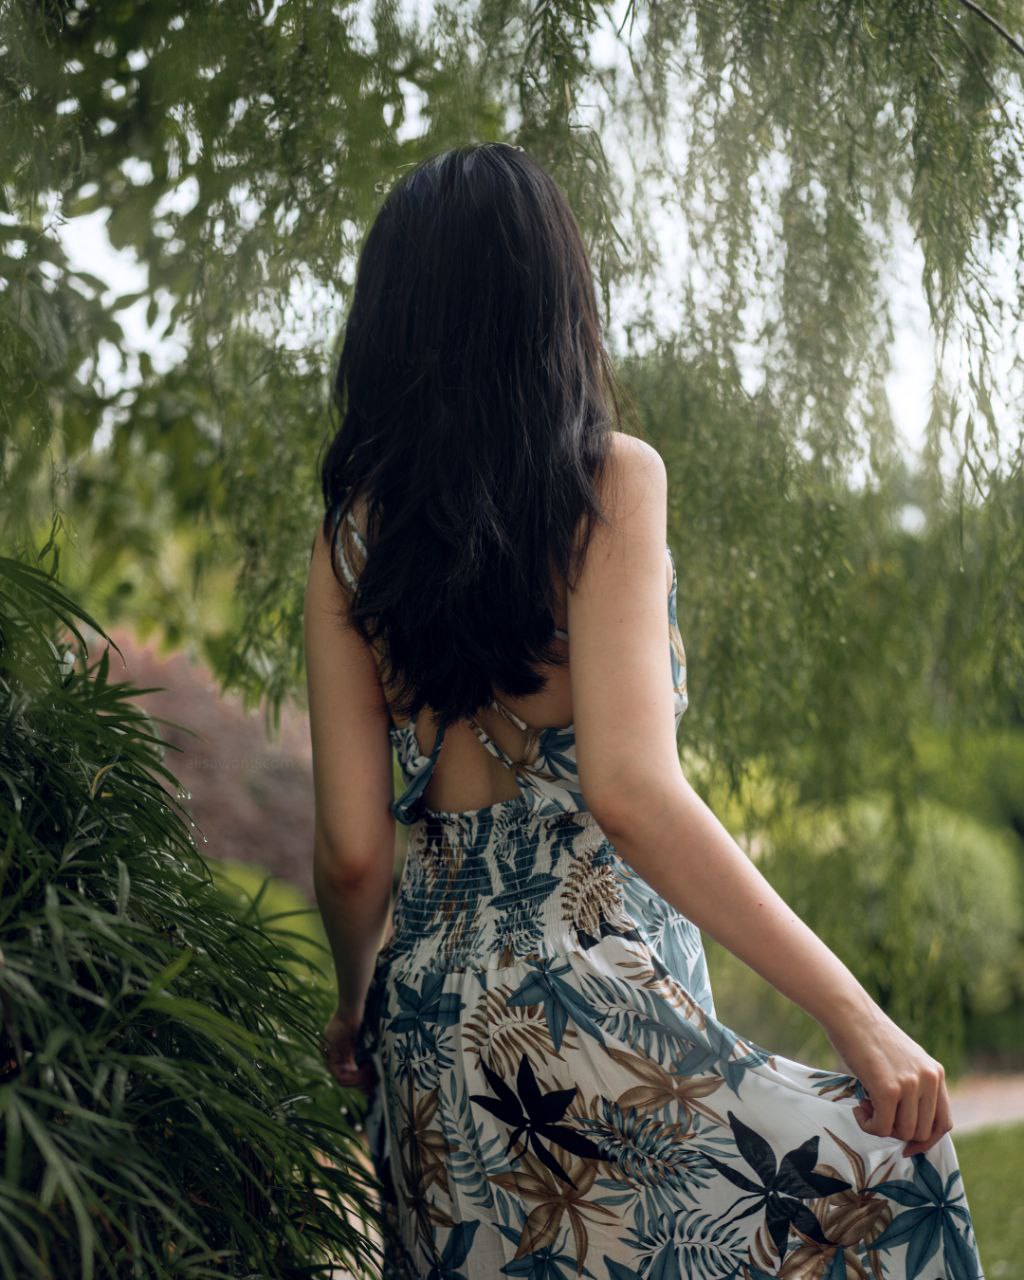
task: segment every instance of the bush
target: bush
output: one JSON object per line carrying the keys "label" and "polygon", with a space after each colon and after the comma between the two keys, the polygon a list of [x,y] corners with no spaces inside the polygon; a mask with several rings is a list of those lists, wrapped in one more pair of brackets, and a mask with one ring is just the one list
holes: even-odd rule
{"label": "bush", "polygon": [[[915,750],[921,766],[923,786],[934,796],[955,807],[965,809],[981,820],[1002,827],[1009,827],[1024,841],[1024,730],[1004,727],[979,729],[965,728],[956,733],[945,729],[931,728],[915,733]],[[1019,852],[1024,856],[1024,845],[1018,845]]]}
{"label": "bush", "polygon": [[883,797],[861,796],[840,807],[796,810],[773,826],[761,867],[786,899],[849,965],[885,1009],[954,1073],[962,1062],[966,1012],[1000,1010],[1014,998],[1014,972],[1019,968],[1024,911],[1020,871],[1013,838],[933,799],[921,797],[897,823]]}
{"label": "bush", "polygon": [[[307,961],[285,935],[247,915],[215,883],[193,840],[152,722],[130,698],[140,690],[109,681],[108,650],[91,666],[79,622],[94,624],[40,570],[0,557],[0,954],[0,1149],[0,1277],[294,1277],[328,1272],[327,1258],[360,1272],[371,1248],[354,1217],[372,1221],[372,1188],[345,1106],[362,1104],[330,1078],[320,1057],[320,1034],[329,1010],[325,988],[294,975]],[[65,646],[54,642],[59,618],[75,637]]]}
{"label": "bush", "polygon": [[335,972],[319,910],[311,906],[298,888],[253,864],[232,859],[216,859],[208,856],[207,863],[215,882],[244,917],[251,917],[265,929],[272,929],[278,937],[287,937],[295,947],[299,959],[289,961],[289,966],[302,980],[322,983],[327,1000],[335,994]]}

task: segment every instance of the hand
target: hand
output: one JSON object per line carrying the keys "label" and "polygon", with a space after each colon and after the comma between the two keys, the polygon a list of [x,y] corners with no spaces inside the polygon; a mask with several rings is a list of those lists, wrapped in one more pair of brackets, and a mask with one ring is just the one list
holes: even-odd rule
{"label": "hand", "polygon": [[355,1044],[361,1020],[350,1016],[337,1009],[331,1016],[324,1030],[325,1056],[328,1068],[336,1080],[344,1086],[368,1090],[376,1080],[372,1063],[357,1064],[355,1057]]}
{"label": "hand", "polygon": [[853,1109],[862,1130],[877,1136],[898,1138],[904,1141],[903,1155],[908,1156],[927,1150],[936,1143],[952,1128],[951,1107],[943,1065],[932,1057],[876,1005],[868,1014],[849,1017],[839,1026],[825,1027],[828,1037],[847,1071],[860,1079],[869,1097]]}

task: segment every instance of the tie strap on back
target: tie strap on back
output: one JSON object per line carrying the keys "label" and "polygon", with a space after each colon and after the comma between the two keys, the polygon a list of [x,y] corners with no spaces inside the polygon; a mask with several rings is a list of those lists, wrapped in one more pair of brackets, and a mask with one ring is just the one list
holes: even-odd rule
{"label": "tie strap on back", "polygon": [[490,737],[473,717],[467,717],[467,722],[480,742],[502,763],[514,771],[530,766],[536,758],[537,748],[542,730],[530,726],[501,702],[493,698],[489,704],[505,718],[527,734],[522,754],[518,759],[514,759]]}

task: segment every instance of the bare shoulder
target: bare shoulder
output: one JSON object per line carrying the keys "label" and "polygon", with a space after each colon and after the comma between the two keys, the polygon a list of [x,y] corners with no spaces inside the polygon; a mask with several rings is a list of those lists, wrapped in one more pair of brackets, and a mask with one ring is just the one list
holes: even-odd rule
{"label": "bare shoulder", "polygon": [[609,432],[612,447],[612,451],[618,465],[623,465],[649,469],[653,472],[665,471],[665,463],[657,449],[648,442],[639,437],[616,430]]}
{"label": "bare shoulder", "polygon": [[638,578],[650,572],[656,585],[662,580],[671,585],[671,566],[665,555],[668,480],[666,466],[659,452],[640,438],[616,431],[611,432],[609,455],[597,484],[598,498],[605,518],[592,526],[575,592],[603,598],[603,607],[611,608],[635,587]]}
{"label": "bare shoulder", "polygon": [[612,543],[647,526],[660,527],[664,536],[668,485],[666,465],[659,452],[645,440],[614,430],[611,434],[609,455],[599,483],[599,498],[609,522],[594,532],[598,543]]}
{"label": "bare shoulder", "polygon": [[602,500],[620,517],[627,517],[637,506],[653,500],[658,503],[667,491],[667,469],[662,456],[652,445],[638,437],[614,430],[611,434],[611,447],[602,487]]}

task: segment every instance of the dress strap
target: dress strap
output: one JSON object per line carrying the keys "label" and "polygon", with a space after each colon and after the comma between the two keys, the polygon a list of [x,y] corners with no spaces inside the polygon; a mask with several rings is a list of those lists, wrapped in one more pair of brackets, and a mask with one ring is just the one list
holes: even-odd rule
{"label": "dress strap", "polygon": [[507,767],[514,771],[530,765],[534,760],[536,748],[540,735],[540,731],[530,726],[501,702],[492,698],[489,705],[527,734],[521,756],[515,759],[490,737],[473,716],[467,717],[467,722],[478,739],[492,755]]}
{"label": "dress strap", "polygon": [[[358,574],[351,563],[346,546],[346,541],[341,523],[339,523],[335,539],[338,558],[343,574],[351,590],[355,591],[358,584]],[[367,550],[365,542],[361,535],[356,520],[350,508],[346,514],[345,522],[349,526],[353,542],[364,564],[366,560]]]}
{"label": "dress strap", "polygon": [[[423,805],[423,795],[432,775],[445,737],[446,725],[442,721],[437,728],[433,745],[428,755],[417,755],[410,769],[412,776],[402,794],[392,802],[390,809],[395,818],[405,824],[411,824],[420,815]],[[415,729],[409,727],[416,722],[412,721],[403,728],[415,744]]]}

